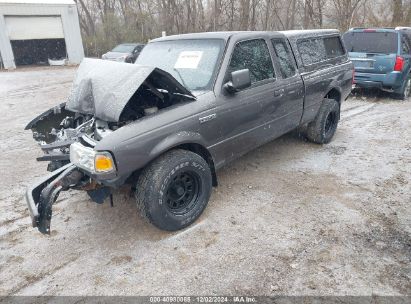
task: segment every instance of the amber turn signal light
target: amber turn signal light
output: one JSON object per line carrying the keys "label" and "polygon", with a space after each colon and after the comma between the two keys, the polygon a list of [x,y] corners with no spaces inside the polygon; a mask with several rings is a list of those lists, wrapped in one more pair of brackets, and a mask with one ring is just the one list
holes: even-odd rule
{"label": "amber turn signal light", "polygon": [[98,172],[108,172],[114,170],[114,166],[113,161],[110,155],[106,154],[97,154],[95,157],[95,171]]}

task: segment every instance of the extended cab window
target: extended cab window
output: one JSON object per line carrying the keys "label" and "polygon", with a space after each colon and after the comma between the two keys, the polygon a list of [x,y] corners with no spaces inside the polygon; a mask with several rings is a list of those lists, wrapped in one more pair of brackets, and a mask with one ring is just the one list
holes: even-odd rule
{"label": "extended cab window", "polygon": [[340,39],[339,37],[327,37],[329,38],[324,38],[324,44],[327,57],[327,59],[329,59],[337,57],[344,55],[345,52]]}
{"label": "extended cab window", "polygon": [[294,75],[295,75],[295,69],[294,60],[291,53],[289,48],[284,40],[280,39],[272,39],[273,48],[274,48],[277,57],[280,65],[280,70],[283,78],[288,78]]}
{"label": "extended cab window", "polygon": [[256,39],[255,40],[251,40],[239,42],[234,48],[230,63],[228,69],[228,73],[239,70],[245,69],[249,69],[250,73],[251,81],[253,83],[267,79],[274,78],[274,69],[272,63],[271,58],[268,47],[264,39]]}
{"label": "extended cab window", "polygon": [[312,39],[302,40],[297,42],[300,54],[304,65],[309,65],[317,63],[326,60],[326,53],[324,45],[323,39],[319,38],[314,38],[316,39]]}

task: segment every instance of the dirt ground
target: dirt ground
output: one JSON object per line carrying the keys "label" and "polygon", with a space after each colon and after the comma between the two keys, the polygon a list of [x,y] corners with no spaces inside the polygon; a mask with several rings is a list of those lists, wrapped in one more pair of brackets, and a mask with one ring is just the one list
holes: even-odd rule
{"label": "dirt ground", "polygon": [[24,197],[26,187],[46,172],[46,165],[35,160],[41,153],[30,133],[23,128],[35,115],[64,100],[68,93],[75,68],[41,68],[0,73],[0,152],[0,295],[280,295],[411,295],[411,102],[392,101],[387,94],[361,93],[343,103],[342,119],[335,138],[330,144],[322,146],[308,143],[292,133],[265,145],[218,172],[219,187],[214,189],[210,203],[198,221],[183,231],[172,233],[160,231],[143,220],[137,212],[134,200],[126,193],[115,194],[113,209],[108,204],[98,205],[88,200],[86,194],[74,191],[62,193],[54,208],[51,236],[44,236],[32,228]]}

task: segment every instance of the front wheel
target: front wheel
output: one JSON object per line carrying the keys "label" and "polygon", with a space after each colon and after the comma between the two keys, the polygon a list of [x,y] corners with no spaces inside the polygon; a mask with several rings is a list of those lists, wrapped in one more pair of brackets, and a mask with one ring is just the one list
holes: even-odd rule
{"label": "front wheel", "polygon": [[168,152],[161,156],[146,167],[139,177],[136,187],[135,195],[138,206],[146,218],[157,227],[163,230],[173,231],[181,229],[191,224],[201,215],[207,204],[211,193],[212,185],[212,180],[211,171],[206,161],[200,156],[190,151],[176,149]]}
{"label": "front wheel", "polygon": [[333,99],[324,99],[324,100],[314,121],[313,121],[308,125],[306,134],[308,139],[314,143],[323,144],[329,143],[334,135],[336,131],[338,124],[340,116],[340,107],[337,101]]}

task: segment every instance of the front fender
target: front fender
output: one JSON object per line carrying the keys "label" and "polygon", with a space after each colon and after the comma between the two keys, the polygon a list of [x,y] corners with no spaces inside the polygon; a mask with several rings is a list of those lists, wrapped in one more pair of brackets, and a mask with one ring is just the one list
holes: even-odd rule
{"label": "front fender", "polygon": [[127,142],[106,144],[103,146],[99,146],[95,149],[109,151],[113,154],[117,168],[117,175],[121,180],[125,180],[132,174],[138,170],[144,168],[149,163],[162,154],[171,149],[184,144],[195,144],[207,147],[203,138],[200,133],[189,131],[178,131],[162,136],[148,135],[148,134],[142,137],[136,137],[131,140],[125,141]]}
{"label": "front fender", "polygon": [[186,131],[182,131],[177,133],[172,134],[166,137],[156,144],[150,152],[149,157],[150,161],[156,158],[165,152],[171,149],[184,144],[198,144],[204,147],[206,147],[205,141],[201,135],[196,132]]}

